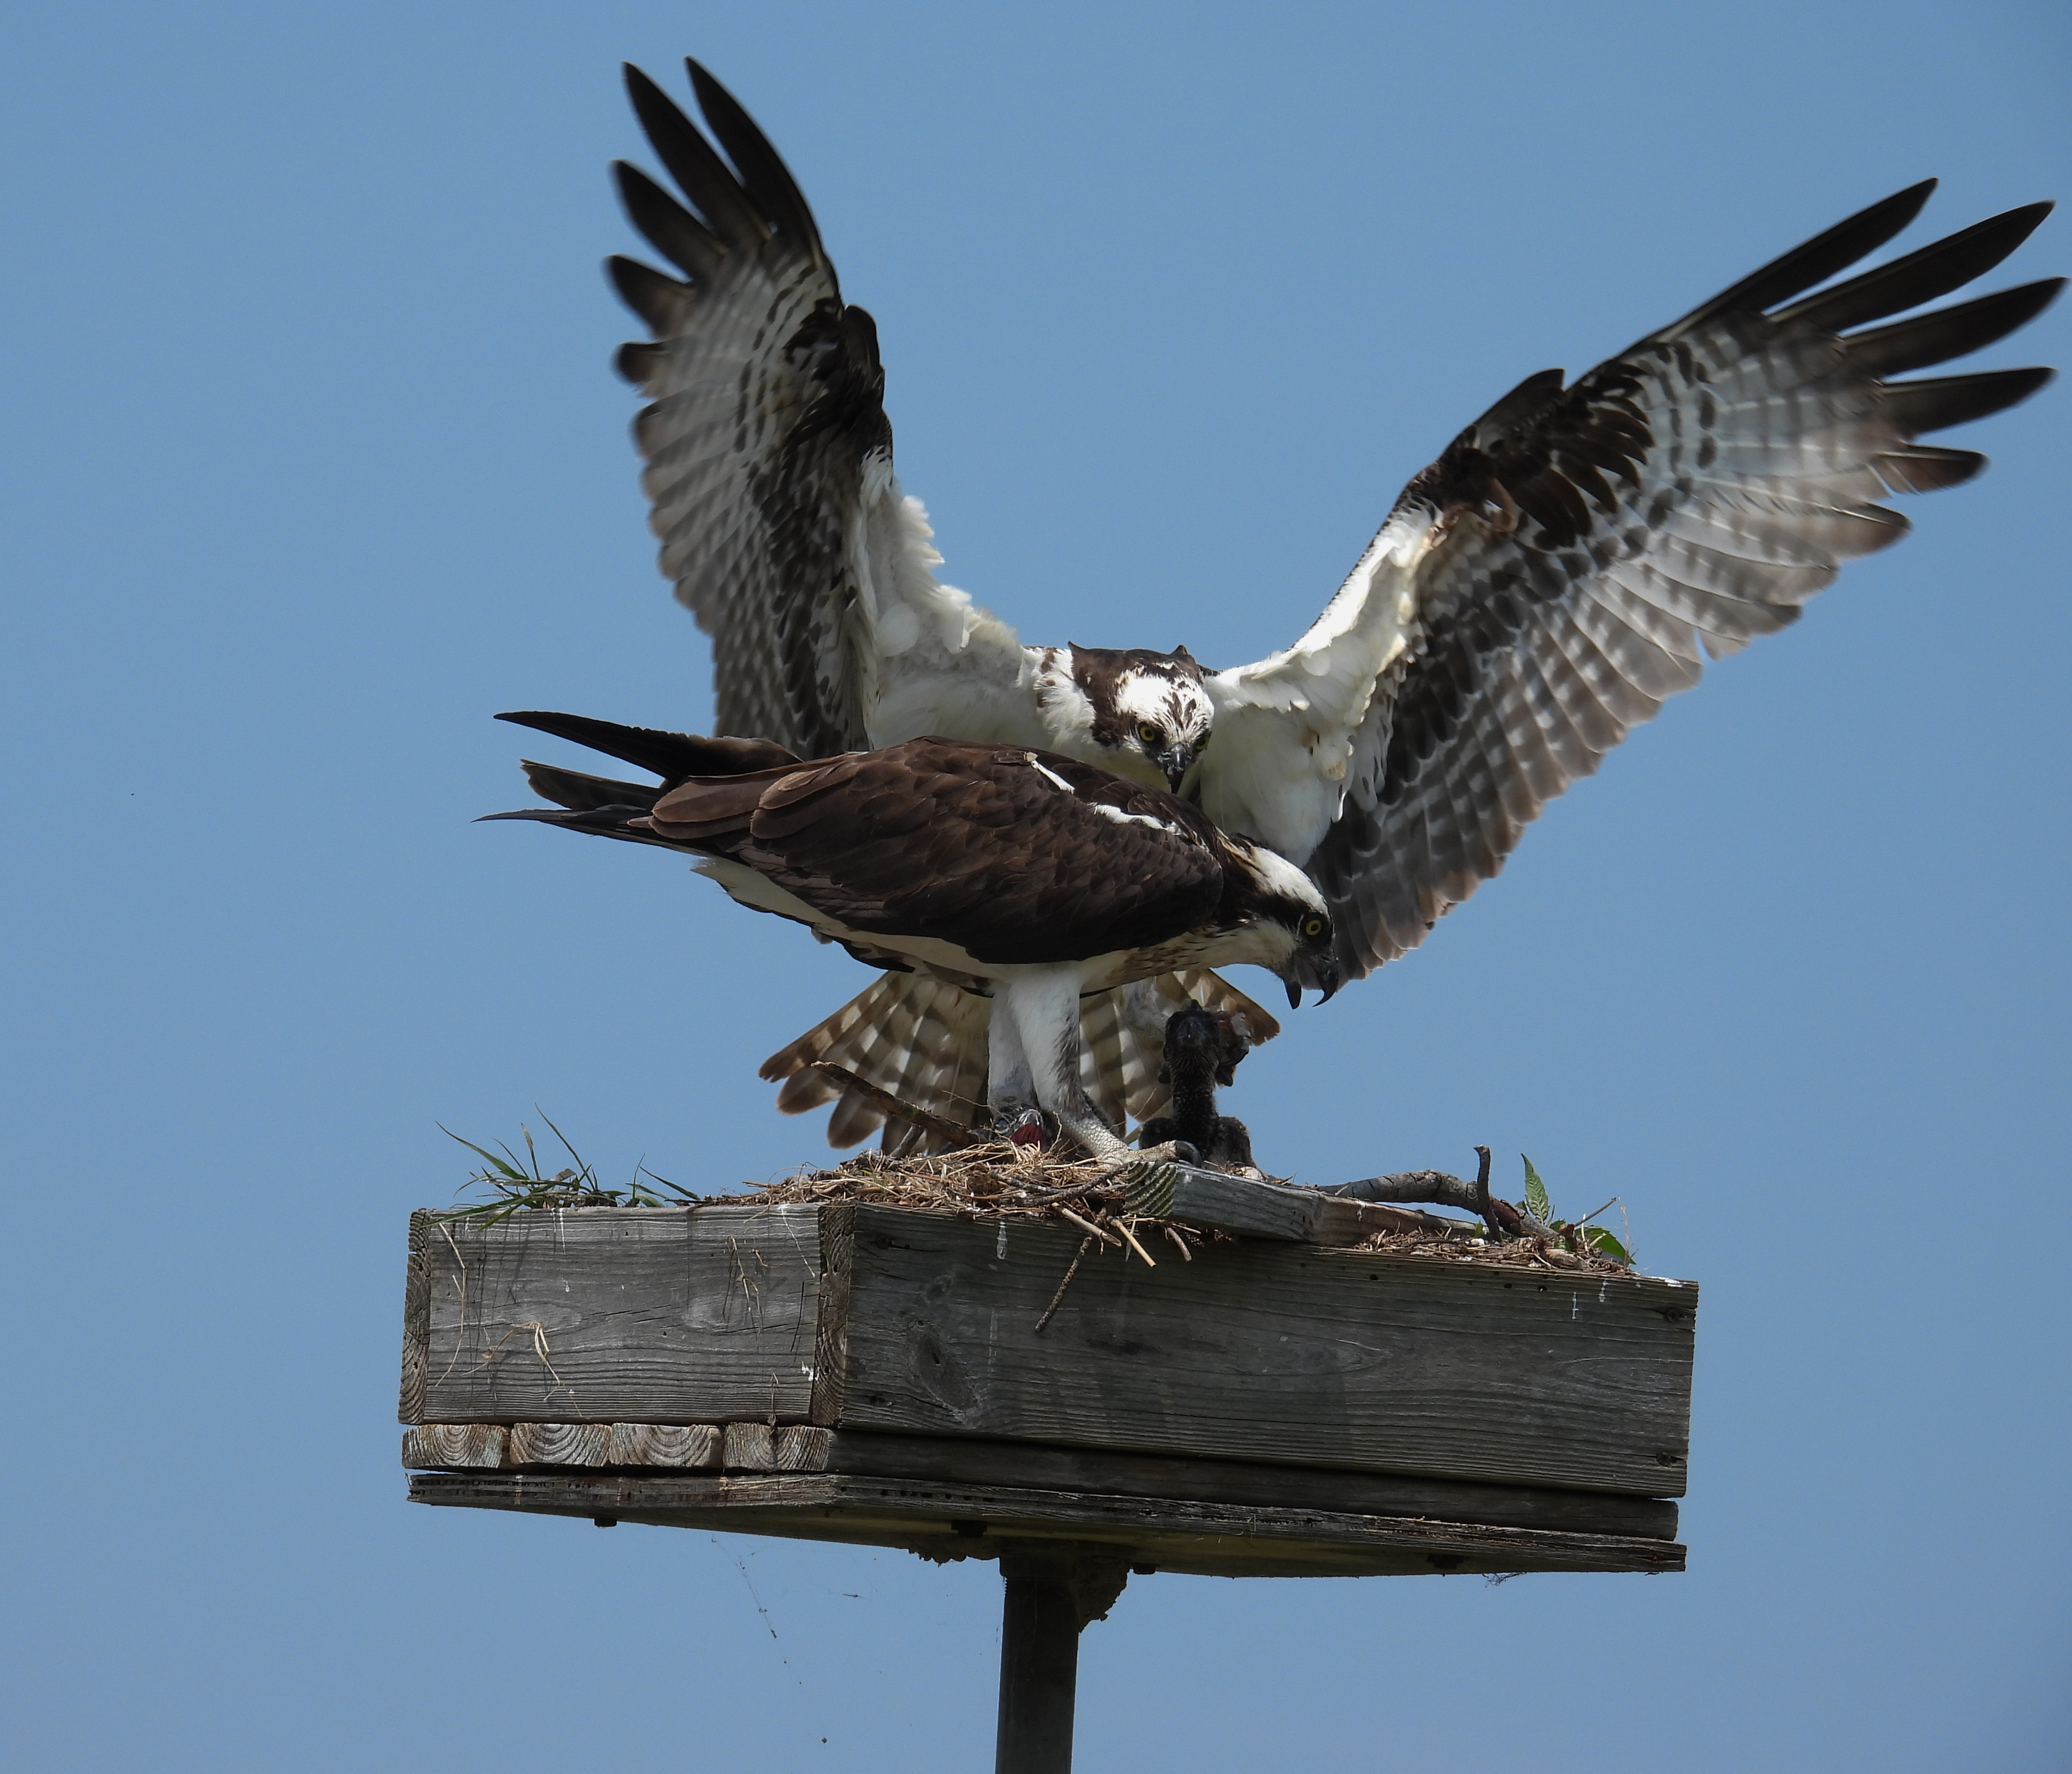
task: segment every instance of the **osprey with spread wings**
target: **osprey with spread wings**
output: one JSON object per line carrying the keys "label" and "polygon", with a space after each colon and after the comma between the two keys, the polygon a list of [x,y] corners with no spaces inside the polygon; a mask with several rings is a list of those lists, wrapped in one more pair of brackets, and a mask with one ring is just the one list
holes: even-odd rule
{"label": "osprey with spread wings", "polygon": [[[1915,440],[2012,405],[2049,379],[2041,368],[1888,382],[1991,344],[2040,313],[2064,281],[2046,279],[1894,322],[1888,318],[1953,292],[2012,253],[2051,206],[2014,209],[1851,279],[1815,290],[1897,235],[1922,207],[1934,182],[1916,184],[1832,228],[1578,379],[1550,370],[1527,379],[1466,429],[1409,486],[1320,618],[1286,651],[1219,672],[1174,652],[1031,647],[964,593],[940,583],[926,514],[896,481],[874,321],[844,298],[806,203],[775,151],[734,100],[694,61],[689,76],[716,147],[645,75],[627,69],[633,106],[682,200],[630,165],[615,169],[631,220],[682,277],[615,257],[612,279],[654,336],[623,347],[619,368],[651,398],[635,424],[664,571],[714,643],[718,730],[770,740],[808,758],[932,736],[1046,750],[1184,795],[1225,830],[1256,840],[1308,870],[1332,908],[1338,969],[1350,979],[1401,955],[1501,865],[1536,813],[1716,658],[1789,622],[1846,560],[1895,542],[1909,526],[1878,500],[1967,481],[1985,458]],[[965,1125],[983,1115],[987,1001],[938,980],[892,972],[764,1066],[790,1111],[837,1099],[829,1140],[851,1144],[878,1125],[883,1094]],[[1272,1019],[1212,974],[1195,970],[1086,999],[1085,1084],[1110,1118],[1156,1112],[1157,1045],[1167,1011],[1191,1000],[1244,1013],[1262,1039]]]}

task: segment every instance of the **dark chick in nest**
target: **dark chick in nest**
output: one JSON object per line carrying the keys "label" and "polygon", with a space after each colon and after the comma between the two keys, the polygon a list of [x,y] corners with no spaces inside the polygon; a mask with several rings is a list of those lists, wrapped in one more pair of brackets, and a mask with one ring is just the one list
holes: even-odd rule
{"label": "dark chick in nest", "polygon": [[1217,1114],[1216,1087],[1233,1085],[1235,1070],[1252,1045],[1242,1013],[1213,1011],[1197,1006],[1178,1011],[1167,1020],[1160,1079],[1171,1088],[1170,1112],[1145,1123],[1138,1138],[1144,1147],[1178,1140],[1193,1146],[1204,1164],[1256,1174],[1248,1133],[1242,1120]]}

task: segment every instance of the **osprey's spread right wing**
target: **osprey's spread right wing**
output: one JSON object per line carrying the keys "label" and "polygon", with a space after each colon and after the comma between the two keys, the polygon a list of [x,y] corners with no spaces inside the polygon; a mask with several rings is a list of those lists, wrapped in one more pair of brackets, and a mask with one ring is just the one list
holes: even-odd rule
{"label": "osprey's spread right wing", "polygon": [[1559,371],[1531,376],[1470,427],[1405,491],[1359,567],[1309,634],[1285,654],[1211,678],[1217,739],[1198,768],[1200,804],[1219,824],[1254,836],[1308,868],[1333,905],[1341,968],[1356,977],[1417,945],[1437,918],[1495,873],[1537,812],[1717,656],[1789,623],[1846,561],[1897,540],[1907,525],[1881,498],[1959,484],[1984,466],[1984,457],[1914,440],[2011,406],[2049,379],[2040,368],[1888,380],[1976,351],[2024,325],[2054,297],[2064,280],[2050,279],[1897,320],[1999,264],[2042,219],[2047,203],[2008,212],[1841,283],[1815,290],[1903,228],[1926,199],[1930,181],[1842,222],[1567,386]]}
{"label": "osprey's spread right wing", "polygon": [[628,92],[655,153],[690,207],[644,173],[622,162],[615,170],[630,219],[682,278],[622,257],[607,261],[613,282],[654,336],[621,348],[619,369],[652,398],[635,425],[664,572],[714,643],[717,731],[771,740],[805,756],[826,756],[871,744],[870,712],[882,693],[944,672],[1014,682],[1022,653],[1013,634],[932,575],[938,561],[923,511],[897,487],[874,323],[865,310],[845,303],[809,209],[783,163],[744,110],[694,61],[690,77],[705,120],[729,162],[647,76],[627,68]]}

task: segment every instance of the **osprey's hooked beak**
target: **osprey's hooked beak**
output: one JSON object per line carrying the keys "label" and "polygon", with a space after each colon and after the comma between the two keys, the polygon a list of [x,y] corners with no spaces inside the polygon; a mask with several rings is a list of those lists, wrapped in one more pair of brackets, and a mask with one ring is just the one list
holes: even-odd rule
{"label": "osprey's hooked beak", "polygon": [[1301,1008],[1302,992],[1305,988],[1321,991],[1320,1004],[1334,995],[1341,983],[1339,971],[1334,954],[1300,951],[1291,957],[1287,971],[1281,975],[1286,988],[1290,1008]]}
{"label": "osprey's hooked beak", "polygon": [[1199,746],[1182,742],[1156,753],[1153,760],[1166,778],[1170,791],[1177,795],[1180,793],[1182,783],[1198,754]]}

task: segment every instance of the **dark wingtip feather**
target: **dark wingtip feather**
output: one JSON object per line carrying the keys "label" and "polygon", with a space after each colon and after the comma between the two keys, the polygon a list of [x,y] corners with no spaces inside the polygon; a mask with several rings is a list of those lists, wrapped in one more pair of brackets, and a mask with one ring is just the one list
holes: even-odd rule
{"label": "dark wingtip feather", "polygon": [[658,158],[713,233],[730,248],[753,252],[768,238],[770,229],[743,187],[709,141],[652,80],[628,64],[626,85],[637,117]]}
{"label": "dark wingtip feather", "polygon": [[655,248],[693,278],[709,278],[725,264],[728,252],[723,244],[668,193],[643,171],[623,161],[615,161],[612,168],[620,199],[630,221]]}
{"label": "dark wingtip feather", "polygon": [[1850,368],[1868,376],[1887,376],[1937,364],[1977,351],[2004,338],[2036,317],[2055,299],[2068,280],[2058,277],[2039,281],[1848,337]]}
{"label": "dark wingtip feather", "polygon": [[1987,466],[1988,458],[1975,452],[1918,445],[1885,453],[1873,459],[1872,466],[1893,494],[1921,493],[1946,489],[1971,480]]}
{"label": "dark wingtip feather", "polygon": [[1528,421],[1564,392],[1564,371],[1556,368],[1533,373],[1510,390],[1476,420],[1471,429],[1485,442]]}
{"label": "dark wingtip feather", "polygon": [[2056,372],[2046,368],[2032,368],[1885,384],[1881,410],[1906,437],[1976,421],[2021,403],[2053,380]]}
{"label": "dark wingtip feather", "polygon": [[684,301],[689,294],[689,286],[639,261],[615,254],[606,261],[606,273],[621,300],[645,322],[657,339],[668,336],[678,331]]}
{"label": "dark wingtip feather", "polygon": [[479,816],[473,823],[488,823],[505,820],[526,820],[585,833],[650,844],[659,841],[644,827],[635,828],[633,822],[648,818],[647,808],[627,805],[574,811],[541,808],[518,810]]}
{"label": "dark wingtip feather", "polygon": [[495,718],[553,735],[647,770],[671,782],[692,776],[722,777],[748,774],[800,762],[795,753],[767,741],[728,737],[712,737],[633,727],[598,719],[550,711],[515,711],[498,713]]}
{"label": "dark wingtip feather", "polygon": [[609,807],[639,807],[650,809],[663,791],[660,784],[635,784],[572,770],[523,758],[520,763],[529,785],[542,799],[572,811],[586,811]]}
{"label": "dark wingtip feather", "polygon": [[623,344],[614,355],[614,366],[617,375],[636,388],[645,388],[653,377],[656,364],[667,354],[662,345],[652,341],[631,341]]}
{"label": "dark wingtip feather", "polygon": [[2054,206],[2045,201],[2022,207],[1988,219],[1781,310],[1772,318],[1780,324],[1797,324],[1834,333],[1877,320],[1947,294],[1997,265],[2027,240]]}
{"label": "dark wingtip feather", "polygon": [[703,116],[741,175],[742,183],[766,222],[812,257],[823,261],[819,232],[802,192],[777,151],[740,103],[701,64],[687,56],[686,67]]}
{"label": "dark wingtip feather", "polygon": [[1671,336],[1729,313],[1765,310],[1826,280],[1877,248],[1907,226],[1918,215],[1938,182],[1931,177],[1864,209],[1767,264],[1683,318],[1656,337]]}

